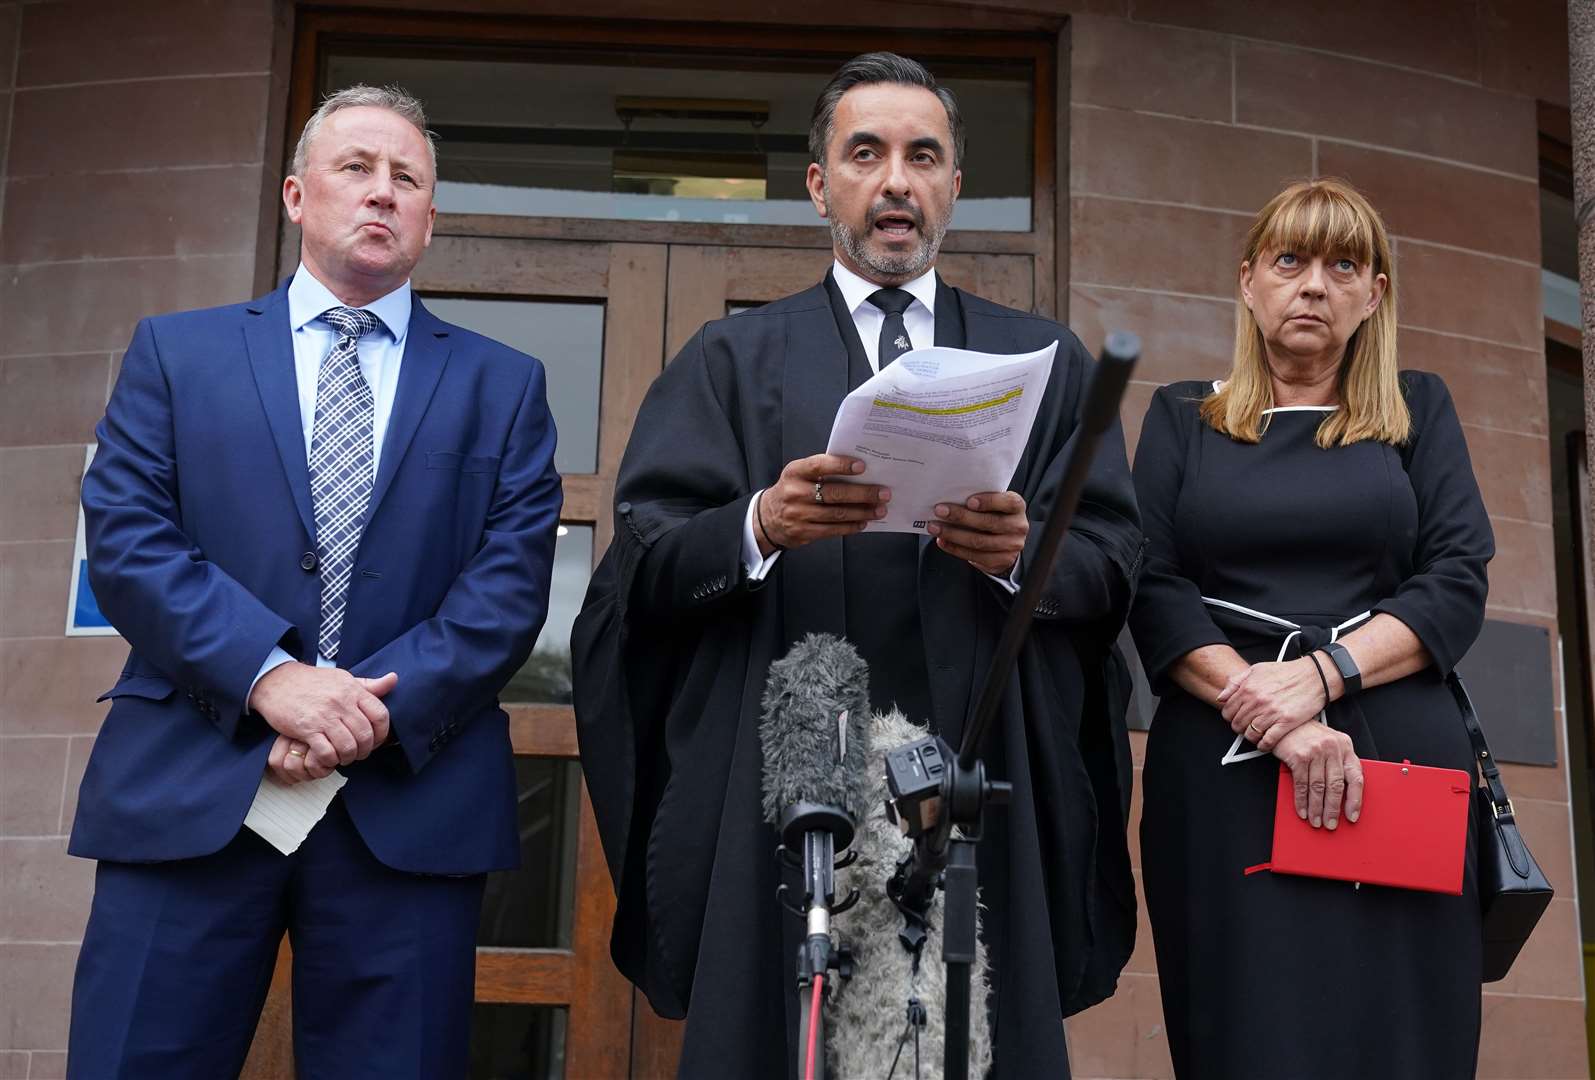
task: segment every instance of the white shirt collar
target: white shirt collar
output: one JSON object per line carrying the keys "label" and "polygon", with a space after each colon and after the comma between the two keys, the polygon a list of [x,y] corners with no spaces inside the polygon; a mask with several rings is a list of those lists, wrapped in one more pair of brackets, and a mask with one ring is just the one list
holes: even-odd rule
{"label": "white shirt collar", "polygon": [[[291,329],[296,332],[331,308],[345,305],[301,262],[288,288],[288,299]],[[405,340],[410,320],[412,305],[411,285],[408,280],[400,286],[382,297],[363,307],[379,319],[397,344]]]}
{"label": "white shirt collar", "polygon": [[[856,316],[860,306],[867,302],[870,295],[883,287],[868,281],[850,270],[838,260],[833,260],[832,274],[842,294],[849,313]],[[898,287],[910,293],[930,314],[934,315],[937,286],[934,267],[920,276]]]}

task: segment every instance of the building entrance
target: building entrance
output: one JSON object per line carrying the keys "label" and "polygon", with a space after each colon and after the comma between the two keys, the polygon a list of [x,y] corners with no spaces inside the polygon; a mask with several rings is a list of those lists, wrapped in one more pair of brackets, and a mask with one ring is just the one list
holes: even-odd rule
{"label": "building entrance", "polygon": [[[384,16],[374,37],[357,15],[301,15],[288,128],[292,140],[322,94],[357,82],[400,85],[422,99],[439,138],[438,222],[412,285],[434,313],[539,357],[547,367],[565,494],[547,624],[530,660],[505,691],[520,787],[523,869],[491,876],[479,934],[472,1077],[650,1077],[674,1075],[678,1026],[661,1020],[616,972],[607,952],[615,898],[580,775],[571,696],[569,636],[590,572],[610,541],[614,478],[643,394],[670,358],[704,322],[799,291],[819,281],[831,262],[830,241],[803,192],[809,108],[830,70],[858,51],[853,42],[813,34],[796,56],[794,35],[775,31],[490,23]],[[949,282],[1021,309],[1056,310],[1053,43],[1036,39],[967,41],[920,33],[894,45],[926,60],[960,94],[981,179],[969,176],[938,267]],[[286,948],[246,1076],[291,1076]],[[283,229],[278,276],[297,264],[297,235]]]}

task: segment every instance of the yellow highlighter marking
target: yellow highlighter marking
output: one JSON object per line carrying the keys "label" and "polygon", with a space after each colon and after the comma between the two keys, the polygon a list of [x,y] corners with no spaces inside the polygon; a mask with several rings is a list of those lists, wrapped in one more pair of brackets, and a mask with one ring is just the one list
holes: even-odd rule
{"label": "yellow highlighter marking", "polygon": [[984,401],[956,407],[934,408],[923,407],[876,398],[873,403],[876,407],[894,409],[932,416],[962,414],[976,412],[1002,405],[1022,396],[1023,388],[1016,388],[1000,396]]}

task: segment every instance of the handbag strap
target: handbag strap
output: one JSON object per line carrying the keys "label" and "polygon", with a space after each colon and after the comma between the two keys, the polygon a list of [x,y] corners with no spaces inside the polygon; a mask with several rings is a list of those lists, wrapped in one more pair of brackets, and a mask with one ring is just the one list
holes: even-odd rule
{"label": "handbag strap", "polygon": [[[1453,670],[1446,675],[1446,682],[1457,704],[1471,743],[1474,757],[1489,793],[1495,818],[1512,818],[1514,811],[1504,784],[1469,696],[1457,672]],[[1414,448],[1411,436],[1398,450],[1404,471],[1410,472],[1411,459]]]}
{"label": "handbag strap", "polygon": [[1489,793],[1494,813],[1497,818],[1513,816],[1513,808],[1494,758],[1489,749],[1487,741],[1469,696],[1458,674],[1453,670],[1445,679],[1456,701],[1471,743],[1475,759]]}

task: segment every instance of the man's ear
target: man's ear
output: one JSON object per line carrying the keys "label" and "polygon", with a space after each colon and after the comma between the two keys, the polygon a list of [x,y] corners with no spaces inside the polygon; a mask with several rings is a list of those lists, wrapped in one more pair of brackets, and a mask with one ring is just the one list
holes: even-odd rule
{"label": "man's ear", "polygon": [[823,167],[816,163],[811,162],[807,168],[805,185],[817,214],[823,219],[828,217],[826,209],[824,192],[825,174]]}
{"label": "man's ear", "polygon": [[282,194],[283,202],[290,222],[298,225],[303,215],[303,187],[298,177],[291,174],[284,179]]}

